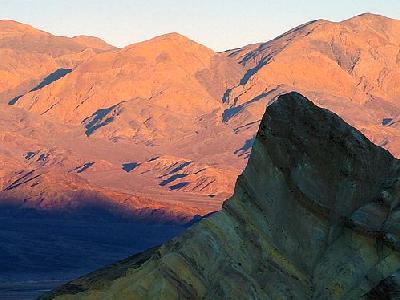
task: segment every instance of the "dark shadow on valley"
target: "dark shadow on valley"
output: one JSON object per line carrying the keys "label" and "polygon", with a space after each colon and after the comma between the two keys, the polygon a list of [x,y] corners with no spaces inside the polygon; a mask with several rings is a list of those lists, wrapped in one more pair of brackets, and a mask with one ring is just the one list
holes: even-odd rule
{"label": "dark shadow on valley", "polygon": [[[191,221],[186,222],[163,219],[162,213],[157,211],[138,211],[131,214],[127,214],[106,203],[102,203],[97,200],[89,201],[79,207],[60,210],[40,210],[24,207],[24,199],[8,201],[3,199],[0,205],[0,284],[0,299],[22,299],[25,292],[32,296],[40,295],[46,287],[50,289],[57,285],[101,267],[163,243],[179,234],[186,228],[201,218],[197,217]],[[34,283],[32,288],[27,290],[25,282]],[[35,292],[35,285],[39,290]]]}

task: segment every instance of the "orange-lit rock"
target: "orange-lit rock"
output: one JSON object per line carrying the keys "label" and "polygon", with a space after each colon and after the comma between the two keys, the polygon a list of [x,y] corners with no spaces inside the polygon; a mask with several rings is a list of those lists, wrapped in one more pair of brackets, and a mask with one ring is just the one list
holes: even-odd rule
{"label": "orange-lit rock", "polygon": [[378,145],[384,145],[396,156],[400,156],[399,132],[395,123],[390,125],[388,119],[395,119],[400,112],[400,107],[398,103],[400,71],[399,66],[400,21],[373,14],[364,14],[339,23],[319,20],[297,27],[269,42],[255,45],[250,45],[238,50],[226,51],[227,56],[234,58],[248,69],[248,73],[232,90],[226,99],[230,106],[230,110],[238,112],[227,121],[240,123],[259,120],[265,106],[273,97],[286,91],[296,90],[301,92],[318,104],[334,111],[363,132]]}
{"label": "orange-lit rock", "polygon": [[98,38],[81,36],[72,38],[67,37],[55,36],[27,25],[13,21],[1,20],[0,25],[0,102],[5,102],[27,92],[38,84],[44,78],[51,73],[61,68],[74,68],[81,62],[91,57],[95,53],[109,50],[114,48]]}
{"label": "orange-lit rock", "polygon": [[[64,174],[78,176],[94,189],[102,189],[149,199],[174,210],[185,210],[191,213],[204,213],[219,209],[222,201],[231,194],[234,181],[246,163],[259,122],[267,104],[277,96],[288,91],[297,90],[319,105],[335,112],[366,135],[376,144],[386,147],[395,155],[400,155],[400,136],[398,125],[400,110],[396,97],[400,93],[396,84],[399,73],[398,63],[400,22],[376,15],[366,14],[342,22],[316,21],[297,27],[271,41],[221,53],[217,53],[177,33],[164,35],[120,49],[112,49],[101,41],[90,38],[60,38],[35,30],[28,26],[5,22],[21,29],[3,30],[2,36],[13,36],[16,45],[29,45],[32,58],[40,54],[41,61],[49,60],[53,70],[61,65],[74,70],[58,80],[24,95],[15,102],[16,107],[5,106],[2,127],[6,155],[1,159],[11,181],[16,172],[29,170],[24,155],[30,151],[64,157],[64,162],[45,167]],[[24,72],[20,78],[29,78],[34,60],[28,55],[24,61],[17,58],[19,52],[6,49]],[[58,41],[54,47],[41,48],[38,39],[48,39],[51,45]],[[30,30],[31,40],[23,40],[19,31]],[[0,76],[4,82],[14,82],[6,76]],[[74,51],[83,45],[90,47],[80,51]]]}
{"label": "orange-lit rock", "polygon": [[[100,122],[102,117],[112,119],[104,130],[98,130],[106,136],[111,129],[113,137],[120,137],[151,140],[169,138],[172,134],[192,132],[198,125],[193,121],[205,115],[211,115],[222,106],[220,99],[227,87],[233,85],[241,76],[241,67],[232,60],[221,55],[176,33],[171,33],[151,40],[129,46],[123,49],[103,53],[82,64],[68,76],[40,90],[27,94],[18,101],[19,106],[66,123],[79,124],[95,117]],[[94,130],[88,134],[95,134]]]}

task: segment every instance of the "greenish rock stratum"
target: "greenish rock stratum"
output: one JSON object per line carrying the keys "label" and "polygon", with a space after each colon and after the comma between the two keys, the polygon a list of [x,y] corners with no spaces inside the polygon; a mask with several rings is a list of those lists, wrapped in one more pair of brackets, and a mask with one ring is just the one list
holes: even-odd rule
{"label": "greenish rock stratum", "polygon": [[268,106],[260,126],[247,167],[237,180],[234,195],[224,203],[222,210],[204,219],[180,236],[161,246],[75,280],[42,297],[44,299],[361,299],[397,299],[399,288],[397,272],[400,268],[400,196],[400,163],[385,150],[373,144],[359,132],[333,113],[318,107],[299,94],[293,92],[281,96]]}

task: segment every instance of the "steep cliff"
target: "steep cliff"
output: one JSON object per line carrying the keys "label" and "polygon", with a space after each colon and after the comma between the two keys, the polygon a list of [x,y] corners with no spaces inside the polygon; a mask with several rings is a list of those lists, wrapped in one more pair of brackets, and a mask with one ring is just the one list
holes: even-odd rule
{"label": "steep cliff", "polygon": [[83,277],[64,286],[42,298],[71,299],[345,299],[372,298],[380,293],[396,292],[395,273],[400,267],[399,242],[399,162],[385,150],[374,145],[359,132],[334,114],[318,107],[299,94],[293,92],[281,96],[268,107],[260,126],[247,167],[237,181],[234,195],[223,204],[223,210],[210,216],[188,230],[181,236],[159,247]]}

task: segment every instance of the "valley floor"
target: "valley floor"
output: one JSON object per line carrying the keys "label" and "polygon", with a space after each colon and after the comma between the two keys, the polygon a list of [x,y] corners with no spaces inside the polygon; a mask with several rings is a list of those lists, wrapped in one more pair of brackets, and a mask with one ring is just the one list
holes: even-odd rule
{"label": "valley floor", "polygon": [[13,299],[17,300],[34,299],[39,295],[61,284],[101,267],[161,243],[177,235],[185,229],[184,225],[137,221],[102,215],[97,218],[81,215],[80,217],[39,215],[35,213],[17,214],[13,211],[2,210],[2,216],[0,216],[0,266],[0,299],[5,300]]}
{"label": "valley floor", "polygon": [[0,299],[7,300],[26,300],[35,299],[42,294],[49,291],[54,288],[66,282],[67,280],[37,280],[31,279],[33,280],[18,282],[10,282],[0,283]]}

